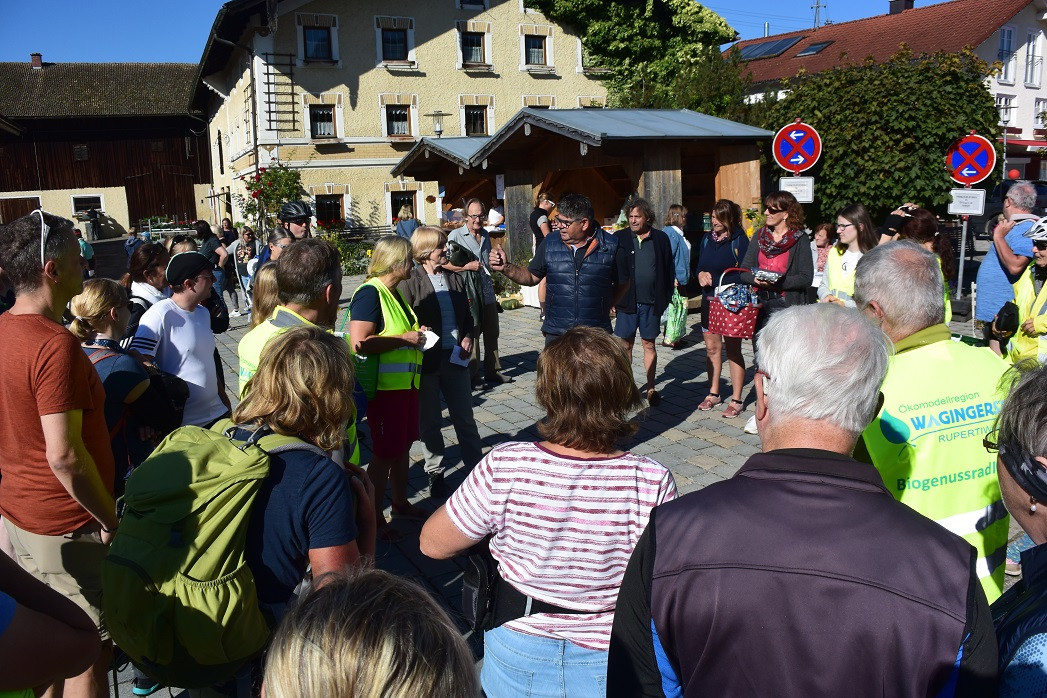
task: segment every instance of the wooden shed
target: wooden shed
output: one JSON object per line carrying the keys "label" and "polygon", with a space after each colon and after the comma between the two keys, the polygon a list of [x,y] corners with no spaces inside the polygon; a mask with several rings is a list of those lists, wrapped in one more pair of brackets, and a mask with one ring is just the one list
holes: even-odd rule
{"label": "wooden shed", "polygon": [[709,211],[717,198],[729,198],[747,208],[760,198],[759,142],[773,138],[769,131],[685,110],[591,109],[550,109],[524,108],[491,137],[421,139],[391,172],[396,176],[409,176],[420,181],[437,181],[443,189],[443,201],[457,206],[472,196],[488,202],[495,195],[498,176],[502,176],[510,255],[513,250],[531,252],[527,221],[539,192],[548,192],[556,197],[568,192],[584,194],[592,200],[598,222],[617,217],[625,200],[635,193],[648,199],[660,218],[671,204],[682,203],[694,215]]}

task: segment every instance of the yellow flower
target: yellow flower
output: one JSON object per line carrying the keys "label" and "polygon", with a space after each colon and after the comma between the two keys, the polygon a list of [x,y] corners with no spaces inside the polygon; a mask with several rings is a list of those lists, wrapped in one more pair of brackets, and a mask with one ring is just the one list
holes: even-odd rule
{"label": "yellow flower", "polygon": [[371,249],[367,249],[366,251],[366,255],[367,257],[371,257],[372,253],[372,251]]}

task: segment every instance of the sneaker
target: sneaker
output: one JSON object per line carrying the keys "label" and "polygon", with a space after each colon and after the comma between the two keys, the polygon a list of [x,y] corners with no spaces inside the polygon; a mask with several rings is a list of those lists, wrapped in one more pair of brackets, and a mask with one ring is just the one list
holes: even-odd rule
{"label": "sneaker", "polygon": [[429,483],[429,498],[434,499],[445,499],[449,496],[443,473],[434,473],[428,475]]}
{"label": "sneaker", "polygon": [[756,415],[752,415],[748,420],[745,425],[743,429],[745,433],[752,434],[758,434],[757,423]]}
{"label": "sneaker", "polygon": [[240,317],[242,313],[238,312],[240,311],[235,309],[229,312],[230,317]]}
{"label": "sneaker", "polygon": [[1015,561],[1007,559],[1005,566],[1005,574],[1008,576],[1015,576],[1013,577],[1021,576],[1021,565],[1019,561]]}
{"label": "sneaker", "polygon": [[132,683],[132,693],[136,696],[150,696],[161,688],[160,683],[146,676],[135,676]]}

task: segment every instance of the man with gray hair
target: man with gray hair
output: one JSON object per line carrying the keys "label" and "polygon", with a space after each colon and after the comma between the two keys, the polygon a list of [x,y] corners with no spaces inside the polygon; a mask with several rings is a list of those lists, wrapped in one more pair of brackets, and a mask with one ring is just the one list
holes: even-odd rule
{"label": "man with gray hair", "polygon": [[1003,203],[1004,219],[993,229],[993,242],[982,260],[976,277],[977,289],[975,319],[985,325],[985,338],[995,353],[1002,354],[999,339],[993,336],[991,329],[992,321],[1003,305],[1014,298],[1013,286],[1033,258],[1033,248],[1031,240],[1023,236],[1039,217],[1031,213],[1036,203],[1036,189],[1032,183],[1024,180],[1015,180],[1006,193]]}
{"label": "man with gray hair", "polygon": [[991,695],[997,670],[997,652],[986,600],[975,575],[971,545],[893,499],[876,470],[849,457],[859,435],[877,410],[880,384],[886,372],[891,348],[885,335],[855,311],[826,303],[785,309],[770,319],[757,340],[762,366],[755,379],[757,420],[762,451],[749,459],[733,477],[656,508],[632,556],[618,596],[608,658],[607,696],[785,695],[926,696],[953,687],[949,695]]}
{"label": "man with gray hair", "polygon": [[857,266],[854,297],[858,308],[875,320],[894,343],[895,353],[882,388],[884,404],[864,433],[856,457],[874,464],[894,497],[970,542],[977,550],[977,572],[990,603],[1002,593],[1009,520],[996,478],[996,459],[983,448],[982,439],[989,432],[1001,400],[997,384],[1008,366],[988,349],[952,341],[948,326],[944,324],[943,284],[937,256],[912,242],[891,242],[867,252]]}

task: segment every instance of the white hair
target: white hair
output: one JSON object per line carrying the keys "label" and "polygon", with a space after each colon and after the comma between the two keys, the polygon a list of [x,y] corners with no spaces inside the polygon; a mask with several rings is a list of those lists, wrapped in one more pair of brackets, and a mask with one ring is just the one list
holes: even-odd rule
{"label": "white hair", "polygon": [[895,241],[878,246],[863,255],[856,268],[854,292],[853,296],[858,310],[864,310],[874,300],[884,313],[884,322],[892,335],[906,337],[920,330],[944,322],[944,281],[940,264],[936,255],[911,241]]}
{"label": "white hair", "polygon": [[886,335],[858,311],[833,304],[816,304],[789,308],[776,313],[761,331],[757,340],[761,372],[766,374],[764,385],[769,401],[769,418],[774,424],[796,417],[827,422],[857,437],[871,421],[878,407],[879,391],[885,377],[892,345]]}
{"label": "white hair", "polygon": [[1024,211],[1032,211],[1036,204],[1037,194],[1035,186],[1030,182],[1026,180],[1015,180],[1011,187],[1007,190],[1006,195],[1017,209]]}

